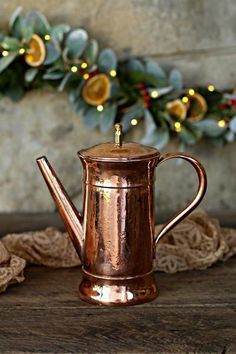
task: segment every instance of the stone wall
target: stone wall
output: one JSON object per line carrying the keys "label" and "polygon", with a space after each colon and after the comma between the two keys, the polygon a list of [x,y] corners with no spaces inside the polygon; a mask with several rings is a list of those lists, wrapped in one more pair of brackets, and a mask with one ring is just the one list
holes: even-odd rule
{"label": "stone wall", "polygon": [[[183,71],[185,80],[189,85],[196,84],[234,85],[236,81],[236,72],[235,68],[236,52],[235,40],[236,26],[235,18],[236,4],[234,0],[217,1],[213,0],[82,0],[61,1],[57,0],[42,0],[38,3],[32,0],[13,0],[0,2],[0,28],[6,26],[10,15],[17,6],[22,5],[25,11],[35,9],[42,11],[53,22],[67,22],[75,26],[84,26],[90,34],[99,40],[102,46],[112,46],[121,58],[131,55],[146,55],[154,58],[167,65],[174,65]],[[0,212],[23,211],[46,211],[54,208],[34,161],[36,157],[42,154],[47,155],[60,175],[70,195],[75,197],[77,206],[81,189],[81,171],[80,164],[76,157],[76,151],[86,146],[110,139],[111,131],[105,136],[96,131],[88,131],[83,125],[78,115],[73,112],[64,95],[51,91],[36,91],[28,94],[20,103],[14,104],[7,99],[0,100],[0,161],[1,165],[0,180],[1,191],[0,200]],[[236,186],[235,182],[236,166],[235,150],[236,144],[232,144],[222,149],[213,148],[203,143],[188,150],[205,164],[208,175],[209,187],[203,206],[212,213],[225,212],[231,213],[235,211]],[[196,181],[194,172],[184,163],[179,166],[171,161],[160,167],[157,173],[158,184],[157,186],[159,210],[161,214],[169,213],[181,207],[193,195]],[[135,130],[128,138],[138,140],[141,128]],[[176,147],[174,142],[164,150],[174,151]]]}

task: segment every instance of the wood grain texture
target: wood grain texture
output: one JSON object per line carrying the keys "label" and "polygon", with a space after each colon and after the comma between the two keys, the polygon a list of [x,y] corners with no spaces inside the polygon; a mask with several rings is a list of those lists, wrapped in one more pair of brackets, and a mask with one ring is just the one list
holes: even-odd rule
{"label": "wood grain texture", "polygon": [[150,303],[134,307],[124,308],[105,308],[91,305],[79,300],[77,292],[78,284],[81,278],[80,268],[68,269],[52,269],[41,267],[29,267],[26,271],[26,280],[22,285],[13,286],[5,293],[0,296],[0,353],[12,352],[63,353],[191,353],[236,353],[236,257],[225,263],[219,263],[206,271],[192,271],[171,275],[160,273],[156,273],[160,294],[156,300]]}

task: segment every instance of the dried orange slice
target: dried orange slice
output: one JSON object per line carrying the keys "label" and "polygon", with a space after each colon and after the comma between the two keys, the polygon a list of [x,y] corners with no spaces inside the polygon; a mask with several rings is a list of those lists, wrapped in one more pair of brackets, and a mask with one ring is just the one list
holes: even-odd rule
{"label": "dried orange slice", "polygon": [[29,42],[29,49],[28,49],[26,54],[25,55],[25,60],[27,64],[33,67],[37,67],[43,64],[44,61],[46,56],[46,48],[43,40],[36,34],[33,34]]}
{"label": "dried orange slice", "polygon": [[109,98],[110,92],[110,81],[108,77],[104,74],[98,74],[87,81],[83,89],[82,95],[83,95],[84,100],[88,103],[92,105],[99,105],[103,103]]}
{"label": "dried orange slice", "polygon": [[205,98],[201,95],[197,93],[196,93],[192,96],[188,96],[189,101],[189,105],[187,108],[188,112],[187,113],[187,119],[193,122],[196,122],[201,120],[204,116],[207,111],[207,104]]}
{"label": "dried orange slice", "polygon": [[167,103],[166,107],[167,111],[172,118],[176,119],[183,120],[186,118],[187,110],[186,106],[182,101],[181,99],[177,99],[168,103]]}

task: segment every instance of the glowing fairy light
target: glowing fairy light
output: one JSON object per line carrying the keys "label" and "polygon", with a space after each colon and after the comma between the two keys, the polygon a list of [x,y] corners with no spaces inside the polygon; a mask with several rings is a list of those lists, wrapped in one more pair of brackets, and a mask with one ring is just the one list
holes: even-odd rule
{"label": "glowing fairy light", "polygon": [[187,96],[183,96],[185,97],[182,97],[182,101],[183,103],[187,103],[189,100]]}
{"label": "glowing fairy light", "polygon": [[98,111],[101,112],[102,112],[104,108],[103,105],[98,105],[97,108]]}
{"label": "glowing fairy light", "polygon": [[195,90],[191,88],[191,89],[188,90],[188,92],[190,96],[194,96],[195,92]]}
{"label": "glowing fairy light", "polygon": [[5,50],[2,52],[2,56],[4,57],[8,56],[9,52]]}
{"label": "glowing fairy light", "polygon": [[111,70],[110,73],[111,78],[112,77],[116,77],[117,74],[116,70]]}
{"label": "glowing fairy light", "polygon": [[86,80],[89,78],[89,74],[87,73],[86,72],[83,76],[83,79]]}
{"label": "glowing fairy light", "polygon": [[20,48],[19,51],[20,56],[21,55],[25,53],[25,49],[24,48]]}
{"label": "glowing fairy light", "polygon": [[208,91],[213,92],[215,89],[214,85],[209,85],[208,87]]}
{"label": "glowing fairy light", "polygon": [[181,123],[179,122],[175,122],[174,125],[176,132],[180,132],[181,130]]}
{"label": "glowing fairy light", "polygon": [[131,125],[136,126],[138,123],[137,119],[132,119],[131,121]]}
{"label": "glowing fairy light", "polygon": [[71,68],[71,72],[76,73],[78,70],[79,69],[75,66],[72,66]]}
{"label": "glowing fairy light", "polygon": [[44,37],[44,38],[46,41],[50,40],[51,36],[48,34],[47,33]]}
{"label": "glowing fairy light", "polygon": [[86,69],[88,65],[86,62],[83,62],[81,65],[82,70],[83,69]]}
{"label": "glowing fairy light", "polygon": [[150,95],[151,95],[152,98],[157,98],[158,96],[158,91],[157,90],[153,90]]}
{"label": "glowing fairy light", "polygon": [[224,126],[225,128],[226,122],[224,119],[218,121],[218,126],[223,128]]}

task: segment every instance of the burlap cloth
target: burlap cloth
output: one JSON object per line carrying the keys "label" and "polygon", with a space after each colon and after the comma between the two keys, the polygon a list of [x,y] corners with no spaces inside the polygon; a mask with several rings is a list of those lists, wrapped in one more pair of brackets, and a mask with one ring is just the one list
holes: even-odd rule
{"label": "burlap cloth", "polygon": [[[192,269],[204,269],[210,266],[218,260],[225,261],[236,253],[236,229],[221,228],[217,220],[209,217],[204,211],[197,210],[178,225],[168,234],[160,240],[156,250],[156,257],[154,261],[154,269],[158,271],[162,271],[170,273]],[[46,230],[16,234],[10,234],[1,239],[0,244],[0,292],[5,291],[9,284],[23,282],[24,278],[23,272],[27,263],[41,265],[58,268],[63,267],[74,267],[80,265],[80,260],[77,255],[67,234],[61,232],[54,228],[47,228]],[[156,232],[162,226],[156,226]]]}

